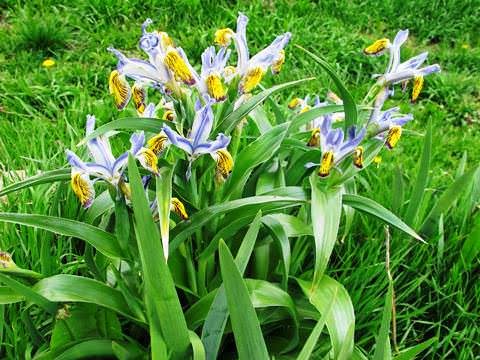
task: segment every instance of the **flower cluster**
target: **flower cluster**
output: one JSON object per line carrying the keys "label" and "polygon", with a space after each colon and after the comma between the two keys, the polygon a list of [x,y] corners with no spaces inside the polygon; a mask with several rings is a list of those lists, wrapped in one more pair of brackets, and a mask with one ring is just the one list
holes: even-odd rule
{"label": "flower cluster", "polygon": [[[135,133],[130,137],[131,147],[117,158],[113,156],[109,140],[112,133],[103,134],[86,142],[92,161],[84,162],[73,152],[67,149],[67,159],[72,168],[71,186],[85,209],[90,206],[95,197],[94,183],[102,179],[128,200],[131,195],[125,169],[129,154],[136,158],[144,168],[154,175],[158,175],[157,160],[171,145],[185,152],[188,162],[186,178],[190,178],[192,171],[192,163],[202,155],[209,154],[216,163],[215,179],[222,183],[228,178],[234,166],[234,159],[227,149],[231,138],[223,133],[211,134],[217,123],[213,113],[215,105],[229,100],[236,109],[259,84],[269,69],[274,75],[279,72],[285,60],[285,48],[291,36],[290,32],[277,36],[271,44],[253,56],[250,56],[246,35],[248,17],[239,13],[236,30],[226,28],[215,31],[214,43],[218,46],[210,46],[202,53],[200,73],[193,67],[183,49],[175,44],[172,38],[165,32],[150,29],[154,21],[147,19],[142,25],[139,47],[146,55],[146,59],[131,58],[113,47],[107,49],[118,58],[117,68],[111,72],[108,80],[110,93],[118,110],[122,112],[132,100],[139,117],[153,119],[159,116],[165,121],[160,132],[156,134]],[[183,219],[188,218],[184,206],[177,198],[172,198],[172,208]],[[94,131],[96,117],[89,115],[87,119],[86,137]],[[148,89],[158,92],[161,98],[158,104],[148,101]],[[237,55],[237,62],[235,66],[228,64],[232,51],[230,47],[233,42]],[[238,98],[228,100],[229,94],[237,94]]]}
{"label": "flower cluster", "polygon": [[[402,114],[398,106],[383,110],[384,102],[394,94],[394,85],[402,82],[402,87],[405,91],[409,80],[413,79],[412,102],[417,100],[424,84],[424,76],[440,71],[439,65],[435,64],[421,68],[427,57],[428,53],[424,52],[404,62],[400,61],[400,49],[407,39],[409,30],[400,30],[392,43],[387,39],[381,39],[364,49],[364,54],[371,56],[378,56],[389,50],[390,56],[386,71],[381,75],[374,75],[377,80],[370,93],[375,93],[371,104],[363,104],[372,108],[370,115],[365,123],[357,127],[353,126],[349,129],[346,139],[343,130],[332,128],[332,122],[342,121],[346,118],[344,112],[326,114],[315,119],[306,126],[306,130],[311,130],[311,135],[306,145],[312,147],[320,147],[322,152],[321,163],[307,163],[306,167],[319,166],[318,175],[322,177],[328,177],[333,167],[339,164],[351,154],[353,158],[353,164],[358,168],[363,168],[364,162],[364,147],[359,144],[372,138],[381,139],[389,150],[393,149],[400,139],[402,132],[402,127],[413,118],[413,114]],[[295,98],[287,105],[291,109],[298,109],[298,113],[303,113],[315,108],[323,107],[329,105],[343,105],[342,100],[330,91],[322,103],[317,95],[311,105],[309,95],[304,98]],[[381,157],[375,156],[373,163],[380,164]]]}

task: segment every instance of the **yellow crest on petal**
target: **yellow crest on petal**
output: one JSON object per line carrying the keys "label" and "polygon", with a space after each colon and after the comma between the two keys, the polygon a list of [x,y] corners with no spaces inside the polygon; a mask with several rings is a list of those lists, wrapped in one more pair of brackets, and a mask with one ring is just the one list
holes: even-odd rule
{"label": "yellow crest on petal", "polygon": [[216,173],[221,176],[224,180],[228,178],[233,168],[234,164],[233,158],[232,157],[228,150],[224,149],[219,149],[221,150],[216,151],[216,162],[217,164],[216,169]]}
{"label": "yellow crest on petal", "polygon": [[364,158],[364,148],[361,146],[359,146],[354,149],[353,158],[354,165],[358,168],[363,168]]}
{"label": "yellow crest on petal", "polygon": [[138,84],[134,84],[132,88],[132,97],[135,104],[135,106],[137,110],[140,115],[145,111],[146,105],[146,89]]}
{"label": "yellow crest on petal", "polygon": [[424,84],[424,77],[422,76],[415,76],[414,79],[413,83],[412,98],[412,102],[415,102],[418,98],[420,94]]}
{"label": "yellow crest on petal", "polygon": [[138,158],[143,167],[157,175],[158,175],[158,169],[157,165],[158,159],[156,155],[152,149],[148,148],[143,148],[138,156]]}
{"label": "yellow crest on petal", "polygon": [[334,155],[332,151],[326,151],[322,156],[322,158],[318,174],[321,177],[325,177],[329,176],[334,163]]}
{"label": "yellow crest on petal", "polygon": [[384,38],[374,42],[373,44],[369,46],[364,49],[364,53],[367,55],[380,55],[390,46],[390,42],[388,39]]}
{"label": "yellow crest on petal", "polygon": [[225,29],[220,29],[215,32],[215,34],[214,41],[217,45],[225,47],[230,45],[232,36],[234,35],[234,31],[232,29],[228,28],[223,28]]}
{"label": "yellow crest on petal", "polygon": [[288,104],[288,108],[291,109],[293,109],[297,107],[302,101],[302,99],[298,98],[293,98]]}
{"label": "yellow crest on petal", "polygon": [[386,144],[387,148],[392,149],[394,148],[400,139],[402,133],[402,129],[401,126],[395,125],[397,126],[392,126],[389,130],[387,134],[386,140]]}
{"label": "yellow crest on petal", "polygon": [[226,97],[226,93],[220,77],[214,74],[209,74],[206,80],[206,83],[208,94],[218,102],[219,101],[224,101]]}
{"label": "yellow crest on petal", "polygon": [[307,146],[312,147],[319,147],[320,145],[320,129],[318,128],[316,128],[312,130],[311,136],[307,144]]}
{"label": "yellow crest on petal", "polygon": [[174,73],[175,77],[183,82],[187,85],[195,85],[195,80],[190,70],[185,61],[180,55],[176,49],[170,49],[167,53],[164,59],[165,65]]}
{"label": "yellow crest on petal", "polygon": [[162,119],[167,121],[171,121],[175,120],[176,116],[174,111],[172,110],[166,110],[163,115],[162,118]]}
{"label": "yellow crest on petal", "polygon": [[248,70],[242,81],[241,85],[240,83],[240,88],[242,93],[248,93],[252,91],[261,81],[264,75],[264,72],[261,67],[255,67],[249,70]]}
{"label": "yellow crest on petal", "polygon": [[148,149],[152,150],[155,155],[157,155],[162,152],[165,148],[168,140],[168,138],[163,132],[156,135],[150,139],[148,140],[147,145]]}
{"label": "yellow crest on petal", "polygon": [[375,165],[376,163],[377,169],[382,161],[382,157],[380,155],[376,155],[378,156],[375,156],[373,160],[373,161]]}
{"label": "yellow crest on petal", "polygon": [[284,50],[280,50],[279,52],[279,56],[276,60],[272,65],[271,67],[274,74],[278,74],[281,70],[282,67],[285,62],[285,52]]}
{"label": "yellow crest on petal", "polygon": [[113,70],[109,77],[109,88],[110,92],[113,96],[118,110],[123,110],[127,104],[130,99],[131,94],[130,87],[124,76],[120,74],[118,70]]}
{"label": "yellow crest on petal", "polygon": [[184,205],[178,198],[174,197],[172,197],[171,200],[171,210],[175,213],[183,220],[187,220],[189,217],[187,213]]}
{"label": "yellow crest on petal", "polygon": [[16,267],[16,265],[13,260],[10,254],[6,252],[0,250],[0,268],[7,269]]}
{"label": "yellow crest on petal", "polygon": [[93,190],[93,186],[89,181],[84,178],[81,173],[74,173],[71,178],[71,186],[75,194],[81,202],[82,206],[86,207],[90,206],[94,196]]}

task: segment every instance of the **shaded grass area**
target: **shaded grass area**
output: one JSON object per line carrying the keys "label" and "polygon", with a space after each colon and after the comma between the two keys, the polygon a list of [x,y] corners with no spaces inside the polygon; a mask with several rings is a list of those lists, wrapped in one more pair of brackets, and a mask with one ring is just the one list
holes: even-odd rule
{"label": "shaded grass area", "polygon": [[[112,44],[132,55],[142,56],[136,45],[141,24],[146,17],[151,17],[159,29],[167,31],[185,49],[192,63],[198,64],[202,50],[211,44],[215,29],[227,26],[234,27],[237,11],[241,10],[250,16],[248,37],[254,52],[273,39],[276,34],[287,30],[293,33],[292,43],[287,50],[287,62],[280,76],[267,79],[266,85],[317,75],[318,80],[296,89],[296,94],[283,93],[274,98],[280,104],[285,104],[289,98],[309,93],[323,95],[332,85],[326,74],[292,44],[299,44],[326,58],[345,80],[356,99],[360,100],[371,83],[370,74],[383,71],[387,58],[365,58],[360,51],[366,44],[379,37],[393,37],[399,28],[410,28],[411,39],[404,50],[406,56],[426,50],[430,52],[429,61],[441,64],[443,71],[441,75],[428,77],[419,104],[413,109],[416,121],[408,128],[423,133],[429,118],[434,124],[434,148],[429,191],[423,205],[424,212],[455,177],[463,152],[468,151],[468,166],[478,164],[480,157],[478,145],[480,100],[478,66],[480,58],[478,31],[480,22],[473,9],[479,8],[479,1],[382,2],[365,1],[346,4],[330,1],[313,4],[307,1],[273,2],[159,2],[82,0],[74,3],[63,1],[6,1],[0,5],[0,165],[8,170],[25,169],[30,174],[64,165],[64,148],[74,147],[83,133],[86,113],[94,113],[101,123],[129,114],[118,114],[108,93],[107,78],[116,61],[105,49]],[[397,339],[402,348],[436,335],[438,342],[425,357],[470,359],[480,352],[478,322],[480,285],[475,279],[479,271],[478,258],[471,264],[464,264],[459,253],[473,225],[470,220],[465,225],[459,208],[444,217],[444,239],[423,246],[394,233],[392,248],[392,267],[397,297]],[[357,319],[356,341],[362,347],[371,348],[379,326],[386,288],[384,235],[382,224],[357,215],[352,234],[336,250],[329,273],[346,286],[353,300]],[[18,265],[47,273],[69,272],[81,274],[83,265],[62,240],[44,232],[2,225],[1,249],[13,252]],[[383,154],[383,161],[378,169],[369,169],[365,176],[370,184],[359,190],[391,209],[395,169],[400,169],[404,185],[404,208],[411,192],[421,152],[422,136],[404,136],[396,151]],[[59,214],[73,218],[79,217],[78,205],[66,185],[40,188],[9,196],[10,201],[3,207],[9,211]],[[26,330],[19,314],[5,307],[3,339],[2,351],[14,358],[23,356],[31,347],[23,336]],[[42,68],[40,63],[47,57],[53,58],[57,64],[49,69]],[[398,93],[392,104],[407,96]]]}

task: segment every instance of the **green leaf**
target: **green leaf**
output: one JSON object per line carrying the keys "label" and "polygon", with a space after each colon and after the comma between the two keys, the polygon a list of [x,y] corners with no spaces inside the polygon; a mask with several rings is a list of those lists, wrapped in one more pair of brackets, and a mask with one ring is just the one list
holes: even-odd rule
{"label": "green leaf", "polygon": [[275,220],[281,223],[287,236],[290,237],[309,236],[313,236],[312,226],[308,225],[301,220],[297,217],[287,214],[277,213],[275,214],[265,215],[262,219],[263,222],[268,221],[271,219]]}
{"label": "green leaf", "polygon": [[322,332],[327,320],[327,318],[330,313],[334,303],[335,303],[337,294],[335,293],[324,313],[322,314],[320,319],[317,323],[309,336],[306,341],[300,353],[297,358],[297,360],[307,360],[311,359],[312,354],[316,344]]}
{"label": "green leaf", "polygon": [[287,132],[289,124],[285,123],[277,126],[273,128],[261,136],[242,150],[235,160],[235,164],[232,173],[224,186],[224,201],[232,197],[238,197],[241,193],[250,175],[254,168],[270,159],[278,150]]}
{"label": "green leaf", "polygon": [[252,109],[249,115],[253,120],[257,126],[261,135],[267,132],[272,129],[272,125],[268,119],[268,116],[266,112],[263,107],[259,105],[255,108]]}
{"label": "green leaf", "polygon": [[120,129],[131,130],[142,130],[148,132],[155,133],[159,133],[164,124],[168,124],[168,121],[158,119],[148,118],[140,118],[130,117],[116,120],[109,122],[101,126],[96,129],[90,134],[83,139],[77,146],[80,146],[87,143],[88,141],[106,133],[112,131]]}
{"label": "green leaf", "polygon": [[65,181],[70,180],[71,174],[71,169],[70,168],[66,169],[58,169],[46,172],[9,185],[0,190],[0,197],[16,191],[26,188],[42,184],[55,182],[60,181]]}
{"label": "green leaf", "polygon": [[347,360],[351,359],[354,348],[354,337],[355,319],[353,306],[350,297],[344,287],[339,283],[325,274],[320,280],[317,286],[313,287],[311,282],[300,279],[296,280],[311,303],[325,319],[333,349],[333,358],[337,360]]}
{"label": "green leaf", "polygon": [[440,196],[421,226],[419,232],[427,236],[431,236],[435,231],[437,222],[441,214],[446,215],[448,211],[458,198],[462,192],[462,189],[467,189],[470,185],[478,168],[476,167],[471,169],[455,180]]}
{"label": "green leaf", "polygon": [[115,235],[124,254],[128,249],[129,242],[130,236],[130,221],[127,207],[125,199],[123,197],[116,200],[115,205]]}
{"label": "green leaf", "polygon": [[474,219],[472,227],[470,232],[462,247],[461,254],[462,255],[458,262],[464,261],[463,262],[468,270],[470,268],[475,264],[477,257],[480,252],[480,214],[477,213]]}
{"label": "green leaf", "polygon": [[11,304],[19,302],[25,301],[25,297],[22,295],[13,290],[11,287],[7,286],[0,286],[0,304],[2,305],[7,304]]}
{"label": "green leaf", "polygon": [[392,314],[393,294],[393,287],[392,282],[389,282],[388,291],[385,300],[385,304],[382,317],[381,327],[377,336],[375,350],[373,360],[378,360],[391,359],[390,331],[390,327]]}
{"label": "green leaf", "polygon": [[[224,284],[222,284],[219,289],[209,309],[202,331],[202,341],[205,347],[207,358],[213,360],[217,358],[218,352],[225,327],[228,317],[228,307]],[[255,244],[260,227],[261,221],[261,212],[258,212],[246,233],[236,256],[235,263],[242,276],[247,266]]]}
{"label": "green leaf", "polygon": [[228,134],[233,130],[242,119],[250,113],[253,109],[270,96],[274,93],[280,90],[308,81],[312,80],[314,78],[307,78],[286,83],[274,86],[268,89],[262,91],[240,105],[237,109],[233,111],[224,118],[216,127],[213,133],[224,132]]}
{"label": "green leaf", "polygon": [[431,158],[432,144],[432,122],[430,119],[428,126],[424,141],[424,142],[421,160],[417,172],[417,176],[413,191],[411,196],[405,217],[405,223],[411,226],[414,226],[418,212],[421,207],[424,194],[427,184]]}
{"label": "green leaf", "polygon": [[173,168],[164,166],[160,169],[160,173],[156,180],[156,190],[157,204],[159,216],[161,239],[162,239],[163,253],[169,255],[169,235],[170,213],[171,203],[172,185]]}
{"label": "green leaf", "polygon": [[193,351],[193,360],[205,360],[206,358],[205,350],[202,342],[198,336],[194,331],[189,331],[189,335]]}
{"label": "green leaf", "polygon": [[86,340],[76,341],[53,351],[49,351],[35,356],[35,360],[45,360],[49,359],[62,360],[74,360],[87,358],[108,357],[112,357],[115,355],[112,348],[112,341],[107,339],[90,339]]}
{"label": "green leaf", "polygon": [[348,194],[344,194],[342,199],[344,204],[352,207],[356,209],[374,216],[380,219],[402,231],[416,239],[424,243],[425,242],[418,234],[395,215],[384,207],[373,200],[358,195]]}
{"label": "green leaf", "polygon": [[276,209],[284,207],[299,206],[306,201],[301,190],[295,188],[291,194],[300,197],[277,195],[266,195],[249,197],[221,203],[201,210],[191,216],[189,221],[183,222],[171,230],[172,240],[170,243],[170,255],[186,239],[200,229],[210,221],[217,218],[221,215],[230,212],[240,213],[246,217],[247,210],[255,213],[261,210],[264,212],[270,209]]}
{"label": "green leaf", "polygon": [[321,186],[321,180],[314,172],[310,177],[310,182],[312,190],[311,211],[312,224],[315,242],[315,257],[314,280],[313,279],[314,287],[320,281],[326,269],[337,238],[342,208],[342,196],[340,188],[326,188]]}
{"label": "green leaf", "polygon": [[431,349],[433,344],[439,340],[436,338],[432,338],[428,340],[409,348],[402,350],[399,354],[394,357],[394,360],[412,360],[416,358],[416,356],[426,349]]}
{"label": "green leaf", "polygon": [[23,297],[27,300],[37,305],[46,311],[51,314],[55,314],[58,305],[51,301],[35,291],[30,287],[25,285],[17,280],[11,278],[7,275],[0,273],[0,282],[2,282],[12,289],[13,292]]}
{"label": "green leaf", "polygon": [[240,360],[256,359],[260,360],[269,358],[268,352],[263,338],[261,328],[253,306],[250,300],[247,288],[227,246],[222,240],[219,245],[220,267],[224,286],[234,335],[237,349]]}
{"label": "green leaf", "polygon": [[33,290],[40,295],[53,302],[83,302],[95,304],[112,310],[120,314],[140,322],[145,322],[144,315],[140,313],[134,313],[129,307],[122,293],[119,291],[107,285],[96,280],[74,275],[60,274],[51,277],[45,278],[39,281],[33,286]]}
{"label": "green leaf", "polygon": [[132,203],[135,221],[135,228],[145,284],[144,289],[144,294],[150,330],[152,359],[161,359],[162,352],[157,350],[157,345],[164,341],[173,358],[185,358],[190,342],[187,326],[173,280],[165,260],[159,236],[158,228],[154,222],[137,166],[133,157],[129,154],[128,165],[132,195]]}
{"label": "green leaf", "polygon": [[343,102],[345,115],[344,128],[345,134],[349,127],[357,124],[357,108],[354,100],[352,95],[346,88],[341,80],[334,70],[327,62],[311,52],[298,45],[295,45],[304,51],[318,63],[327,73],[332,79],[335,85],[339,95]]}
{"label": "green leaf", "polygon": [[106,256],[114,258],[121,258],[122,254],[116,238],[114,235],[94,226],[81,222],[58,217],[30,214],[0,213],[0,222],[8,222],[42,229],[62,235],[78,238],[84,240]]}
{"label": "green leaf", "polygon": [[92,224],[95,220],[106,212],[110,209],[114,208],[115,204],[111,197],[110,192],[106,190],[96,197],[92,204],[88,209],[86,213],[85,220],[87,223]]}
{"label": "green leaf", "polygon": [[342,112],[344,109],[343,105],[329,105],[325,106],[310,109],[310,110],[299,114],[294,116],[291,121],[291,124],[288,131],[290,135],[291,134],[297,133],[301,127],[324,115],[338,112]]}

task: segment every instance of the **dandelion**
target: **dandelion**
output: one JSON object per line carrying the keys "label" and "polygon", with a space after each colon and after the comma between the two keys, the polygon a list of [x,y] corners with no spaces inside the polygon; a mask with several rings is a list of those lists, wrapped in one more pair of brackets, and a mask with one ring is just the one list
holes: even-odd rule
{"label": "dandelion", "polygon": [[42,67],[49,68],[53,67],[56,64],[54,60],[50,58],[45,59],[42,63]]}

